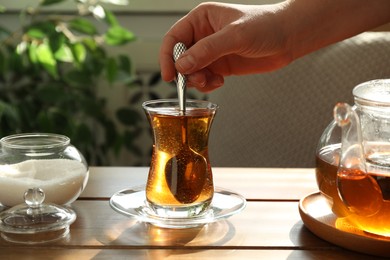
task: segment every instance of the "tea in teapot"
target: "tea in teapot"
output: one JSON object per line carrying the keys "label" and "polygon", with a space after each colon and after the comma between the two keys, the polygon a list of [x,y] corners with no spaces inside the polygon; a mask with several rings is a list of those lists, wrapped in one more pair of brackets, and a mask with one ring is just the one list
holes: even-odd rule
{"label": "tea in teapot", "polygon": [[321,137],[317,153],[316,176],[318,186],[321,192],[327,199],[333,211],[338,217],[346,218],[350,223],[367,232],[384,236],[390,236],[390,80],[375,80],[361,84],[354,88],[353,93],[356,104],[352,107],[347,104],[341,103],[337,104],[334,110],[334,120],[326,129]]}

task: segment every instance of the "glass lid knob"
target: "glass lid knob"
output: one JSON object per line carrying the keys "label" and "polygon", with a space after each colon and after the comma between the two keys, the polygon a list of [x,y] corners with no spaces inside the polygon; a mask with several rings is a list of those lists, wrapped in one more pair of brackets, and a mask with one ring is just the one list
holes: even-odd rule
{"label": "glass lid knob", "polygon": [[45,195],[44,191],[40,188],[29,188],[24,194],[24,200],[27,205],[32,208],[38,208],[42,204],[45,199]]}

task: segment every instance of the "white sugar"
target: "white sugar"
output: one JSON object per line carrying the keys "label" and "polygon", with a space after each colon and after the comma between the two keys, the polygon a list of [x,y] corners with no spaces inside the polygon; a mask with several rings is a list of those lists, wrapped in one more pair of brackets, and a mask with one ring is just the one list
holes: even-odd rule
{"label": "white sugar", "polygon": [[66,203],[73,202],[80,194],[86,183],[88,176],[88,172],[86,166],[80,162],[67,159],[47,159],[43,160],[28,160],[20,163],[9,165],[0,165],[0,203],[7,206],[13,206],[24,202],[23,194],[29,189],[37,187],[42,189],[45,193],[45,202],[49,202],[61,205]]}

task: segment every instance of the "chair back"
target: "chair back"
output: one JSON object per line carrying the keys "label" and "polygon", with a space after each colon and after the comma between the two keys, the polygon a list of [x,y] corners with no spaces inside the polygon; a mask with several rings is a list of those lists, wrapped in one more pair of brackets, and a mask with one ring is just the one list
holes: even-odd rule
{"label": "chair back", "polygon": [[234,76],[227,78],[224,86],[209,94],[209,100],[219,105],[219,109],[212,127],[209,146],[212,166],[227,167],[314,167],[317,144],[324,129],[332,120],[332,112],[334,105],[338,102],[346,102],[353,104],[352,89],[359,83],[374,79],[385,78],[390,78],[390,32],[367,32],[330,46],[301,58],[282,69],[270,73],[246,76]]}

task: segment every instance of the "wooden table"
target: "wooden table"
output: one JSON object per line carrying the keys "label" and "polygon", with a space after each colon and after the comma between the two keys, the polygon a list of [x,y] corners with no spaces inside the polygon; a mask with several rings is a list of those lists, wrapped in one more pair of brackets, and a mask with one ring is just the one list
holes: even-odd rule
{"label": "wooden table", "polygon": [[298,209],[298,200],[307,194],[317,191],[314,169],[242,168],[213,168],[215,185],[240,193],[247,199],[247,206],[242,212],[227,219],[198,228],[177,230],[160,228],[145,224],[115,212],[109,205],[109,199],[116,191],[146,183],[148,167],[91,167],[89,182],[81,197],[71,205],[77,213],[77,220],[71,226],[71,232],[68,238],[46,244],[30,245],[14,244],[0,238],[0,259],[69,259],[131,259],[135,258],[160,259],[305,259],[329,259],[362,258],[366,256],[333,245],[313,235],[302,223]]}

